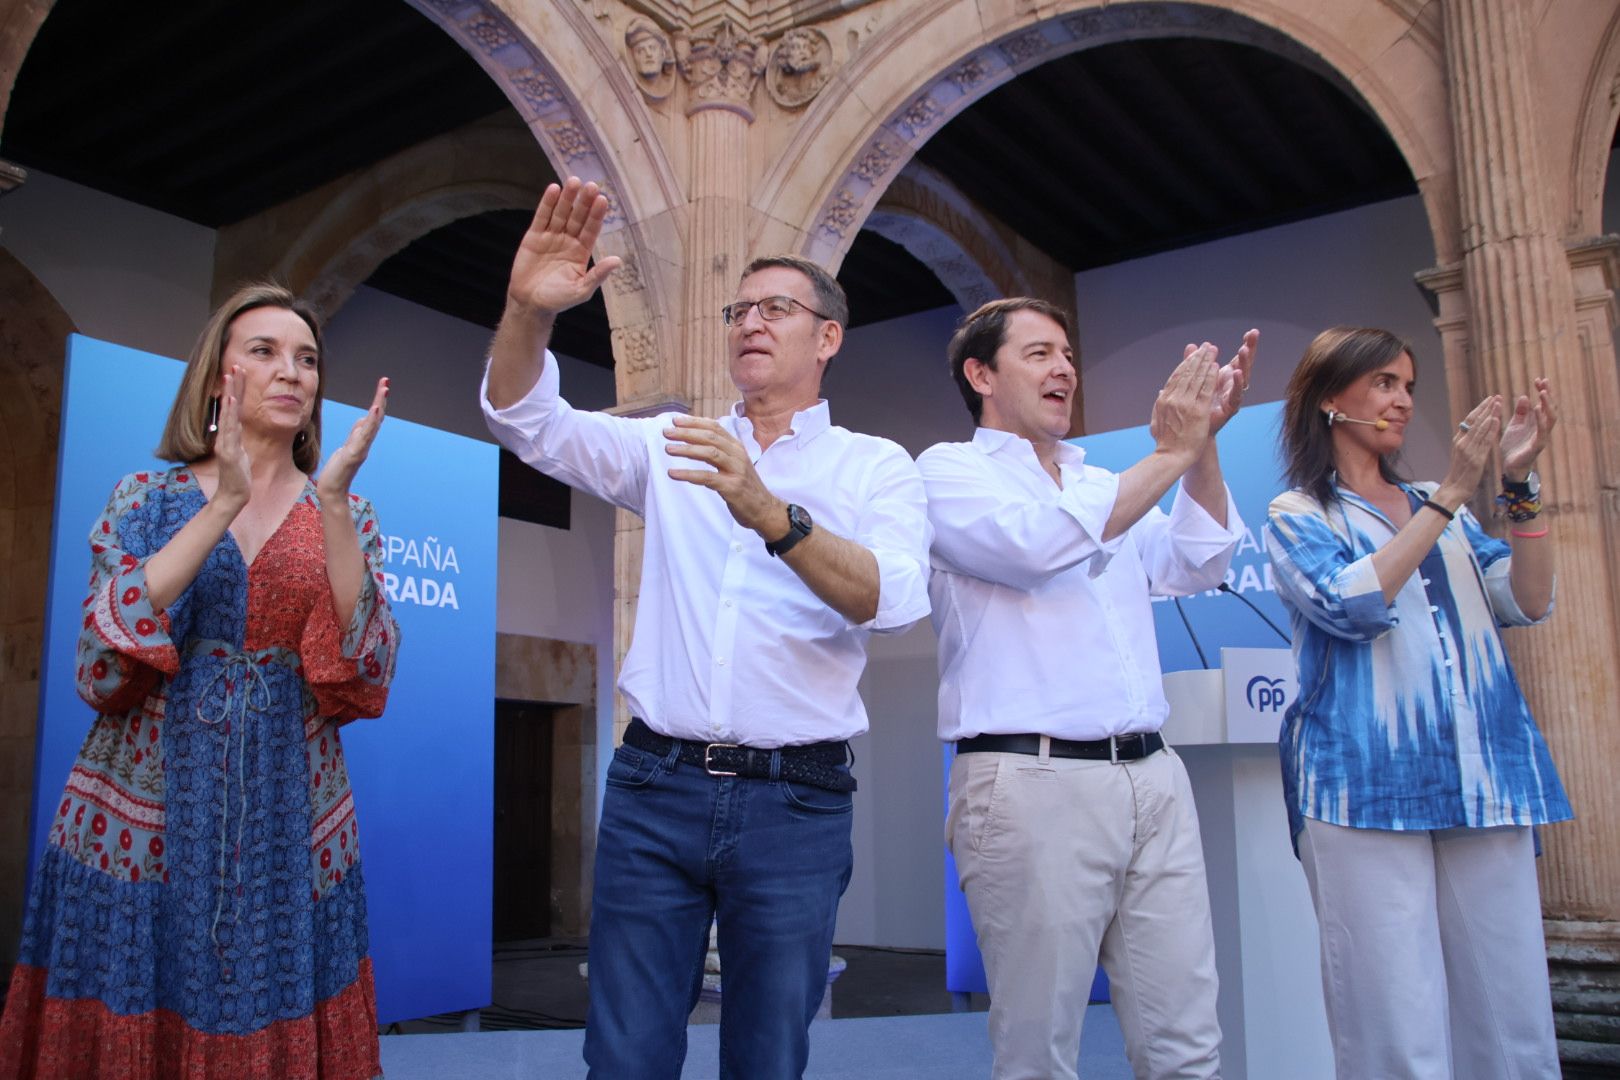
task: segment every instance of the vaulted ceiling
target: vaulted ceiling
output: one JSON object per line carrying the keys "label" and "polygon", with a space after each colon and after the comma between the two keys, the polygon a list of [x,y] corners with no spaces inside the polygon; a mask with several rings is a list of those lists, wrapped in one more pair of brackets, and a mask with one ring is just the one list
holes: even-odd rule
{"label": "vaulted ceiling", "polygon": [[[404,0],[285,0],[272,4],[177,0],[162,6],[58,0],[23,64],[0,139],[1,157],[210,227],[249,217],[407,147],[511,106],[472,58]],[[920,149],[919,159],[1061,263],[1080,270],[1414,192],[1413,179],[1389,137],[1360,104],[1306,66],[1259,48],[1204,39],[1165,38],[1105,45],[1056,59],[1000,87],[960,114]],[[491,326],[501,308],[507,268],[528,214],[499,210],[460,220],[422,237],[380,266],[368,284],[452,315]],[[951,296],[929,270],[898,245],[868,231],[859,234],[840,271],[857,325],[950,304]],[[594,362],[612,365],[605,311],[599,298],[559,326],[557,347]]]}

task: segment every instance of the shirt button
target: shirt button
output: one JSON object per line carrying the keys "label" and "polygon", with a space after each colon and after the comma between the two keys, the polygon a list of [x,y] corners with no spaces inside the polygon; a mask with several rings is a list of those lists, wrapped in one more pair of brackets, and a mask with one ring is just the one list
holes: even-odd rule
{"label": "shirt button", "polygon": [[723,607],[730,609],[733,605],[731,599],[724,599],[723,602]]}
{"label": "shirt button", "polygon": [[1431,583],[1431,579],[1424,578],[1421,583],[1425,586],[1429,586]]}
{"label": "shirt button", "polygon": [[[726,659],[722,656],[716,658],[716,664],[723,667],[726,663]],[[1448,664],[1450,662],[1448,659]]]}
{"label": "shirt button", "polygon": [[734,552],[739,553],[743,552],[743,545],[739,542],[733,545]]}
{"label": "shirt button", "polygon": [[1430,605],[1429,610],[1433,613],[1438,613],[1439,609],[1437,606]]}
{"label": "shirt button", "polygon": [[1445,666],[1449,668],[1454,666],[1454,659],[1450,657],[1445,658]]}

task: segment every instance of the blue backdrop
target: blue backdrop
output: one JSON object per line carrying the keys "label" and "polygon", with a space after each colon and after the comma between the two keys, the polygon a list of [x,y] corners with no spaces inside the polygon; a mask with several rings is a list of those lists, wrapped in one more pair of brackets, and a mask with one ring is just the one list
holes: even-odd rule
{"label": "blue backdrop", "polygon": [[[387,419],[354,486],[376,505],[388,554],[386,587],[402,632],[401,653],[386,715],[346,725],[343,735],[360,826],[379,1014],[383,1022],[480,1007],[491,999],[492,802],[495,598],[497,563],[497,451],[495,446],[397,419]],[[68,772],[93,716],[74,688],[75,648],[89,570],[88,531],[121,476],[157,464],[152,454],[184,367],[174,360],[75,335],[69,340],[50,566],[30,854],[31,873]],[[329,401],[322,412],[327,452],[339,445],[363,410]]]}
{"label": "blue backdrop", "polygon": [[[1275,623],[1286,629],[1286,614],[1272,587],[1271,569],[1259,536],[1271,499],[1283,489],[1279,434],[1282,402],[1244,407],[1217,436],[1223,472],[1246,528],[1227,576],[1227,583],[1264,612]],[[1282,643],[1275,632],[1236,598],[1213,590],[1182,599],[1183,608],[1213,668],[1219,665],[1219,650],[1224,647],[1277,647]],[[986,980],[964,894],[960,889],[955,861],[947,850],[945,868],[947,989],[959,992],[987,992]],[[1086,450],[1086,463],[1119,472],[1140,460],[1154,448],[1146,425],[1072,440]],[[1167,672],[1201,667],[1197,652],[1172,601],[1155,598],[1154,611],[1162,668]],[[947,791],[953,748],[946,745],[944,766]],[[1093,999],[1102,1000],[1106,985],[1100,973]],[[1160,503],[1168,512],[1175,488]]]}

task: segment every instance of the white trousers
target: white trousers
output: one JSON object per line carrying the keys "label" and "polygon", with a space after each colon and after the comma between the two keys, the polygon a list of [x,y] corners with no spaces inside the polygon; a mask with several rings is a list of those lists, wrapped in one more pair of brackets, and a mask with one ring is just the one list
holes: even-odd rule
{"label": "white trousers", "polygon": [[1531,831],[1521,827],[1411,832],[1348,828],[1307,819],[1298,845],[1320,926],[1323,985],[1338,1077],[1342,1080],[1539,1080],[1560,1076]]}
{"label": "white trousers", "polygon": [[1084,1013],[1099,956],[1110,977],[1113,1003],[1138,1080],[1217,1078],[1220,1034],[1216,1013],[1217,982],[1208,895],[1196,814],[1185,766],[1169,749],[1138,761],[1120,764],[997,753],[960,753],[952,766],[946,838],[958,867],[988,975],[995,1080],[1075,1080]]}

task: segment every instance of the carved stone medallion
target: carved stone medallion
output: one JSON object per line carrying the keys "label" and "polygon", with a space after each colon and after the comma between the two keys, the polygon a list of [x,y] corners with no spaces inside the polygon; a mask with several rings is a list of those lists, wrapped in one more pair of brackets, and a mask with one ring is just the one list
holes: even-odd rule
{"label": "carved stone medallion", "polygon": [[797,108],[809,102],[829,80],[832,72],[832,49],[828,37],[818,29],[797,28],[785,32],[772,53],[766,71],[766,88],[773,99],[784,108]]}
{"label": "carved stone medallion", "polygon": [[649,101],[660,101],[667,97],[673,89],[675,78],[675,53],[668,36],[654,24],[644,19],[637,19],[631,23],[625,34],[625,55],[630,70],[638,87]]}

